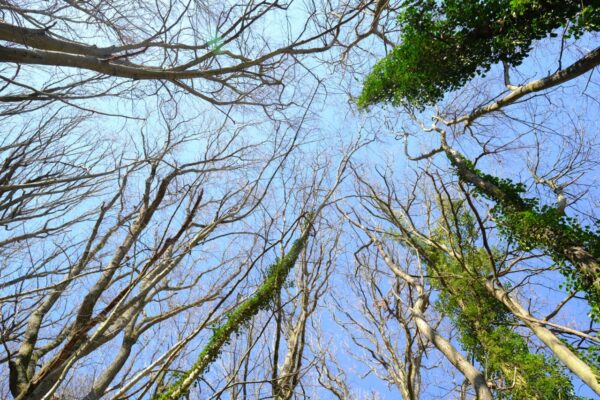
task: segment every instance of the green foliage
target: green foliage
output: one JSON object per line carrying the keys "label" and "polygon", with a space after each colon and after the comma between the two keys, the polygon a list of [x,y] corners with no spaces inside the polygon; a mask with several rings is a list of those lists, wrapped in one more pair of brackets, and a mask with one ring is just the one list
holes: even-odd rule
{"label": "green foliage", "polygon": [[439,101],[446,92],[460,88],[477,75],[484,75],[496,63],[505,62],[511,65],[519,65],[531,50],[533,41],[543,38],[559,27],[569,24],[571,34],[577,36],[586,31],[597,31],[600,26],[600,0],[442,0],[426,0],[422,1],[408,1],[397,19],[402,32],[401,43],[388,55],[377,63],[365,81],[358,104],[363,107],[380,102],[390,102],[394,104],[407,104],[420,108]]}
{"label": "green foliage", "polygon": [[[581,226],[575,218],[568,217],[554,208],[539,204],[538,199],[524,197],[525,187],[522,183],[515,183],[509,179],[503,179],[487,174],[476,168],[469,160],[463,159],[464,163],[471,172],[500,189],[502,197],[477,185],[476,193],[496,203],[492,213],[502,233],[511,240],[516,241],[522,250],[540,249],[550,255],[559,266],[561,273],[566,277],[565,289],[569,291],[582,291],[591,308],[590,316],[596,320],[600,320],[600,291],[594,282],[597,277],[589,274],[573,265],[568,249],[580,246],[587,251],[596,261],[600,261],[600,227]],[[457,166],[458,175],[468,184],[472,183]]]}
{"label": "green foliage", "polygon": [[566,346],[575,354],[588,365],[589,365],[595,375],[600,379],[600,345],[595,343],[589,345],[585,348],[581,349],[576,348],[571,344],[565,341],[563,341]]}
{"label": "green foliage", "polygon": [[487,378],[496,383],[495,398],[507,400],[530,400],[579,399],[574,393],[572,383],[561,366],[553,358],[530,352],[526,339],[512,328],[517,322],[513,314],[499,301],[490,294],[485,287],[485,279],[491,272],[491,265],[484,250],[476,246],[476,232],[473,228],[472,215],[462,212],[459,216],[461,226],[455,228],[452,240],[441,231],[434,233],[433,241],[455,248],[454,252],[459,247],[450,243],[460,242],[462,251],[460,261],[437,248],[425,247],[421,249],[428,261],[428,273],[430,284],[440,292],[435,307],[450,318],[457,329],[459,341],[464,349],[484,368]]}
{"label": "green foliage", "polygon": [[179,374],[176,381],[158,395],[155,400],[172,400],[175,392],[182,387],[185,380],[193,374],[199,376],[206,371],[209,365],[217,359],[223,347],[228,344],[233,334],[237,334],[259,311],[267,308],[272,300],[280,291],[287,277],[305,246],[308,239],[308,231],[295,241],[288,253],[280,260],[271,265],[263,283],[253,295],[242,303],[226,316],[226,322],[220,326],[212,328],[213,332],[211,337],[199,355],[194,365],[187,372]]}
{"label": "green foliage", "polygon": [[[571,382],[555,359],[547,357],[541,354],[535,354],[530,352],[523,337],[507,327],[500,326],[495,328],[482,338],[486,343],[479,357],[485,360],[488,370],[493,374],[504,375],[505,379],[513,379],[507,383],[515,386],[509,391],[498,391],[497,399],[576,399]],[[511,366],[514,372],[511,378]]]}

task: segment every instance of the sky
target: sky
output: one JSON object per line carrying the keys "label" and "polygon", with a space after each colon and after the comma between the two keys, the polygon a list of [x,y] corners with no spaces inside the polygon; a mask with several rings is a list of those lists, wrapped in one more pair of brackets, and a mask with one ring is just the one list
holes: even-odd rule
{"label": "sky", "polygon": [[[370,179],[377,179],[377,171],[389,169],[397,182],[412,174],[412,170],[420,165],[408,161],[404,155],[404,145],[400,133],[407,131],[411,133],[408,149],[413,156],[436,146],[438,140],[432,135],[422,133],[401,110],[388,106],[377,106],[367,110],[357,110],[348,96],[348,89],[354,96],[360,92],[361,82],[315,60],[308,60],[304,77],[291,88],[309,94],[318,87],[309,116],[299,128],[304,142],[294,161],[302,160],[302,155],[330,154],[335,160],[336,152],[358,140],[370,140],[369,144],[356,153],[353,160]],[[226,108],[221,109],[185,95],[157,105],[157,98],[149,95],[151,88],[147,87],[146,92],[139,90],[132,92],[130,98],[83,101],[77,103],[106,113],[130,115],[130,119],[107,117],[91,119],[89,130],[104,132],[97,137],[98,145],[113,145],[133,154],[140,148],[142,136],[161,143],[164,126],[163,116],[155,111],[160,108],[177,121],[182,121],[182,129],[195,130],[220,127],[225,123],[233,130],[244,124],[243,140],[258,143],[273,137],[273,129],[279,125],[271,121],[262,122],[264,114],[248,107],[238,109],[225,116]],[[542,132],[545,139],[542,166],[549,170],[565,145],[559,134],[574,128],[570,116],[577,115],[577,121],[589,132],[590,148],[595,148],[599,115],[596,111],[600,88],[584,76],[571,84],[552,91],[549,96],[512,107],[510,115],[528,122],[523,123],[489,118],[485,130],[492,143],[498,144],[509,141],[522,134],[518,141],[519,146],[497,158],[483,158],[481,165],[487,172],[500,176],[521,179],[528,177],[527,162],[532,156],[532,143],[537,126],[528,123],[532,114],[547,126],[555,127],[555,133]],[[367,393],[377,392],[380,399],[399,399],[398,392],[367,372],[367,368],[349,353],[347,335],[334,321],[330,311],[323,308],[316,318],[346,371],[349,380],[357,389],[357,398],[369,398]],[[515,81],[525,82],[553,71],[557,67],[555,57],[558,41],[541,42],[532,55],[514,73]],[[332,279],[332,296],[347,297],[343,299],[350,308],[360,306],[347,288],[346,275],[354,270],[353,251],[358,243],[351,235],[345,235],[344,250],[336,261],[336,272]],[[474,80],[463,93],[450,93],[443,103],[448,104],[458,100],[473,106],[487,94],[496,95],[502,93],[501,70],[495,67],[488,78]],[[587,215],[596,216],[597,205],[588,199],[598,199],[598,168],[569,193],[573,199],[584,194],[568,212],[581,218]],[[449,378],[442,369],[426,373],[428,380],[422,398],[447,398]],[[195,256],[206,264],[206,269],[220,261],[222,247],[242,246],[234,240],[221,238]],[[565,48],[564,66],[598,42],[596,36],[588,36]],[[544,280],[549,289],[538,285],[531,286],[531,297],[545,298],[552,304],[560,301],[551,290],[559,285],[560,276]],[[580,324],[586,313],[585,305],[577,303],[564,308],[561,320]],[[292,107],[288,112],[276,113],[289,135],[298,126],[292,122],[285,128],[285,120],[298,120],[303,114],[303,107]],[[363,74],[384,52],[375,40],[365,45],[373,54],[359,62]],[[178,152],[178,162],[194,157],[207,146],[201,139]],[[479,145],[466,134],[456,139],[457,146],[467,155],[478,153]],[[302,10],[290,10],[288,14],[291,31],[299,31]],[[258,280],[277,253],[272,252],[256,269],[251,279]],[[266,33],[274,37],[281,33],[281,27],[274,22],[265,28]],[[105,353],[95,356],[91,363],[107,363],[113,354]],[[338,197],[348,196],[353,189],[350,184],[342,186]],[[576,384],[577,392],[584,396],[594,397],[584,386]],[[218,194],[222,182],[212,182],[208,192]],[[541,303],[533,305],[540,315],[550,306]],[[537,192],[532,188],[531,193],[552,200],[547,192]],[[154,354],[149,350],[138,362],[148,361]],[[447,167],[447,162],[438,156],[434,163]],[[181,365],[192,364],[195,353],[191,352],[188,362],[182,360]],[[326,78],[319,87],[312,75]],[[314,398],[330,398],[322,391],[317,391]],[[473,88],[481,90],[483,95],[471,97]],[[431,114],[429,110],[419,116],[428,121]],[[213,283],[220,279],[217,273],[208,280]],[[71,295],[75,299],[81,296],[76,289]],[[438,358],[433,351],[431,357],[433,364]],[[248,295],[253,289],[246,287],[243,294]],[[44,82],[45,76],[33,74],[38,79]],[[0,240],[11,233],[0,233]],[[164,345],[171,344],[171,338],[166,338]],[[84,233],[89,227],[84,225],[80,228]],[[208,336],[201,335],[198,344]],[[276,195],[269,201],[278,202]],[[352,204],[352,199],[347,199],[345,204]],[[136,116],[146,118],[143,123]],[[75,238],[79,232],[70,232]],[[83,293],[84,283],[79,290]],[[88,204],[81,204],[83,210]]]}

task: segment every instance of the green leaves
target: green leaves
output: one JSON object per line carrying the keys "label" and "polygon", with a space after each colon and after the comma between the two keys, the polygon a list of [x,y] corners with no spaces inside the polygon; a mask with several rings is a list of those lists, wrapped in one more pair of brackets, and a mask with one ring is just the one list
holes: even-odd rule
{"label": "green leaves", "polygon": [[[559,265],[561,273],[566,277],[565,289],[569,291],[582,291],[591,308],[590,317],[596,320],[600,320],[600,291],[595,282],[594,272],[581,268],[574,262],[570,253],[571,248],[580,248],[586,251],[597,263],[600,258],[600,231],[593,229],[589,226],[582,227],[576,219],[567,216],[552,207],[540,205],[538,199],[524,197],[525,187],[521,182],[515,183],[509,179],[503,179],[484,173],[475,167],[469,160],[463,159],[465,165],[469,171],[501,190],[502,196],[478,187],[474,191],[483,197],[495,202],[492,213],[501,233],[508,238],[515,241],[522,250],[529,251],[535,249],[539,249],[547,253]],[[468,184],[473,184],[459,165],[454,164],[461,179]]]}
{"label": "green leaves", "polygon": [[212,328],[212,336],[198,356],[195,364],[186,372],[179,374],[176,381],[158,395],[157,400],[175,400],[186,394],[189,389],[190,377],[195,380],[205,372],[211,363],[217,359],[223,347],[229,343],[233,334],[237,334],[259,311],[267,308],[271,301],[280,291],[287,277],[305,246],[308,239],[308,228],[303,235],[295,241],[288,253],[280,260],[276,261],[268,270],[268,274],[263,283],[253,295],[238,306],[226,316],[226,322],[219,326]]}
{"label": "green leaves", "polygon": [[[436,309],[450,318],[458,333],[458,339],[462,346],[483,368],[488,379],[495,384],[495,398],[509,400],[531,400],[579,399],[574,393],[573,386],[565,371],[554,358],[532,352],[526,339],[513,327],[519,324],[514,315],[498,300],[489,293],[485,287],[485,281],[491,270],[486,252],[473,244],[477,241],[476,232],[469,228],[470,215],[460,210],[458,226],[453,228],[454,235],[461,231],[460,237],[451,238],[442,232],[433,239],[449,248],[454,242],[460,242],[462,251],[459,260],[450,254],[433,247],[425,247],[421,249],[426,255],[428,262],[428,276],[431,285],[440,292],[435,305]],[[451,254],[456,254],[457,248]]]}
{"label": "green leaves", "polygon": [[401,42],[390,54],[378,62],[365,80],[358,104],[362,107],[381,102],[390,102],[396,105],[408,105],[420,108],[438,102],[447,92],[460,88],[477,75],[484,75],[496,63],[505,62],[511,65],[519,65],[530,51],[533,41],[543,38],[557,28],[570,24],[570,33],[577,36],[586,31],[598,31],[600,24],[600,0],[558,0],[545,1],[539,0],[445,0],[441,1],[409,1],[398,17],[398,22],[402,31]]}

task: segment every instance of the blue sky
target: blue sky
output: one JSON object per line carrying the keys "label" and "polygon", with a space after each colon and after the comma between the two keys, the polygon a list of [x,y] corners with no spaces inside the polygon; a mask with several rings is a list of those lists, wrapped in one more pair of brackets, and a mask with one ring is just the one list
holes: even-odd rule
{"label": "blue sky", "polygon": [[[275,114],[280,121],[265,121],[262,111],[248,107],[238,108],[225,117],[228,107],[218,108],[196,98],[181,95],[172,100],[151,96],[150,84],[145,92],[137,89],[128,100],[112,98],[77,102],[79,106],[91,107],[102,112],[142,117],[145,121],[115,117],[96,117],[83,129],[99,133],[97,137],[98,146],[112,146],[133,155],[141,146],[142,136],[160,146],[164,137],[165,123],[159,110],[180,123],[181,131],[204,131],[225,125],[232,131],[244,125],[240,141],[259,143],[273,139],[273,130],[281,126],[289,137],[297,127],[297,123],[286,124],[286,120],[297,120],[303,115],[308,96],[318,89],[309,115],[300,128],[303,144],[290,160],[299,164],[329,155],[336,161],[342,148],[361,138],[374,140],[356,154],[353,161],[370,179],[377,180],[377,171],[388,169],[398,182],[413,175],[412,169],[427,165],[410,162],[404,157],[404,143],[397,135],[406,130],[412,134],[409,141],[409,152],[414,156],[437,145],[437,137],[423,132],[400,110],[387,105],[359,112],[348,97],[348,88],[353,95],[360,93],[361,73],[356,78],[342,75],[340,68],[333,68],[314,59],[308,61],[301,79],[287,90],[305,92],[305,104]],[[567,85],[552,91],[549,96],[511,107],[511,116],[528,122],[489,118],[482,122],[491,124],[484,129],[496,146],[517,139],[518,145],[496,158],[488,157],[482,160],[481,167],[493,175],[531,182],[526,162],[531,160],[535,131],[542,126],[554,128],[555,132],[544,132],[542,169],[550,170],[564,146],[560,134],[566,134],[575,127],[569,116],[576,115],[576,123],[588,131],[588,145],[597,155],[599,117],[597,100],[600,96],[598,85],[586,75]],[[339,363],[345,368],[349,382],[356,388],[358,398],[368,398],[367,393],[377,392],[380,399],[397,399],[399,394],[371,374],[366,374],[367,368],[353,357],[346,334],[332,319],[331,312],[325,305],[316,318],[324,332],[324,338],[332,343]],[[542,41],[531,56],[512,73],[517,83],[525,82],[553,71],[558,67],[555,56],[560,43],[556,40]],[[598,166],[590,162],[593,171],[585,175],[579,185],[568,191],[572,198],[583,195],[567,213],[583,220],[597,219],[598,179]],[[353,271],[353,253],[359,240],[346,233],[344,247],[336,261],[336,272],[331,281],[332,294],[353,308],[359,301],[351,295],[344,275]],[[496,67],[487,79],[475,79],[463,93],[450,93],[443,103],[459,102],[473,106],[487,94],[496,95],[502,92],[501,70]],[[210,243],[192,256],[197,268],[208,270],[229,254],[250,245],[243,240],[224,237]],[[531,306],[540,316],[560,300],[555,291],[561,282],[561,275],[548,275],[528,288],[527,297],[540,300]],[[451,377],[442,369],[425,372],[423,398],[454,398],[447,394],[452,379],[460,380],[459,375]],[[563,65],[567,65],[585,50],[595,46],[597,36],[587,36],[565,48]],[[558,320],[579,325],[585,322],[586,307],[581,301],[566,306]],[[178,151],[176,161],[181,162],[193,158],[206,149],[206,141],[201,137]],[[456,146],[467,155],[477,154],[481,147],[466,133],[456,139]],[[278,250],[270,252],[254,269],[249,282],[259,281],[265,269],[278,254]],[[272,24],[267,24],[265,31],[274,38],[288,27],[275,17]],[[301,9],[288,11],[291,32],[298,31],[302,13]],[[207,290],[222,278],[218,272],[209,274],[198,291]],[[216,196],[224,187],[223,181],[216,177],[207,186],[207,192]],[[545,202],[552,203],[554,199],[546,189],[536,190],[531,184],[531,195],[542,196]],[[377,60],[358,53],[363,74]],[[90,277],[71,293],[71,301],[77,301],[84,288],[94,280]],[[112,356],[111,352],[101,352],[88,363],[108,363]],[[141,349],[140,365],[156,356],[153,349]],[[365,46],[377,55],[383,55],[383,49],[374,39]],[[281,194],[274,194],[266,205],[278,210]],[[89,226],[83,223],[78,229],[69,233],[74,238],[87,232]],[[339,197],[351,195],[353,188],[349,181],[340,191]],[[179,363],[183,366],[192,364],[195,354],[193,350]],[[578,394],[593,397],[590,391],[576,382]],[[448,170],[448,162],[439,155],[434,164]],[[31,68],[34,84],[46,78]],[[248,284],[239,291],[244,295],[250,294],[255,286]],[[439,360],[439,354],[433,349],[430,354],[432,364]],[[252,229],[251,219],[235,228]],[[163,349],[173,342],[173,338],[165,334]],[[480,97],[472,96],[472,87],[484,91]],[[95,201],[80,205],[80,209],[98,205]],[[329,398],[325,391],[317,391],[317,398]],[[160,312],[159,305],[148,307],[148,312]],[[429,110],[419,116],[428,121],[431,114]],[[194,317],[200,322],[206,314],[205,310]],[[349,197],[341,204],[351,207],[353,200]],[[0,239],[11,236],[11,232],[0,232]],[[325,78],[319,87],[313,76]],[[539,120],[539,126],[530,124],[532,116]],[[202,344],[208,333],[199,337],[196,344]],[[258,321],[264,321],[268,316],[262,314]],[[264,146],[265,152],[272,147],[272,143]],[[333,171],[323,171],[331,177]],[[279,190],[278,182],[272,186]]]}

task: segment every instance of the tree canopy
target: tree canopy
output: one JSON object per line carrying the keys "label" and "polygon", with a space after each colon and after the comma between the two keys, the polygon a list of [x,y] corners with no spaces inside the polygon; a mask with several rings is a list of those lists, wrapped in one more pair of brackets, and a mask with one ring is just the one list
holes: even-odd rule
{"label": "tree canopy", "polygon": [[586,31],[597,31],[600,27],[600,2],[594,0],[588,1],[569,0],[565,1],[503,0],[482,1],[476,0],[425,0],[405,3],[405,8],[398,16],[398,23],[402,31],[399,44],[385,57],[378,62],[365,80],[358,104],[363,107],[382,101],[398,104],[405,103],[418,107],[432,104],[442,99],[446,92],[458,89],[477,75],[485,75],[494,64],[501,62],[514,66],[519,65],[528,54],[534,41],[553,34],[557,28],[563,27],[571,34],[577,36]]}
{"label": "tree canopy", "polygon": [[370,399],[435,400],[587,400],[600,397],[600,77],[600,1],[512,0],[110,0],[0,0],[0,398],[20,400]]}

